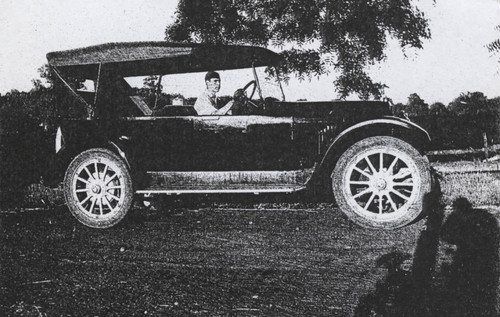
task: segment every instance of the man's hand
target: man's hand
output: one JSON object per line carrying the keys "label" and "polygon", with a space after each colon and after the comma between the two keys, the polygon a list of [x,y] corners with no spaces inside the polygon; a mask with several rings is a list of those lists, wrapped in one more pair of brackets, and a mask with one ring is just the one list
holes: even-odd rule
{"label": "man's hand", "polygon": [[247,98],[246,96],[246,92],[242,89],[237,89],[234,94],[233,97],[234,101],[237,103],[244,103]]}

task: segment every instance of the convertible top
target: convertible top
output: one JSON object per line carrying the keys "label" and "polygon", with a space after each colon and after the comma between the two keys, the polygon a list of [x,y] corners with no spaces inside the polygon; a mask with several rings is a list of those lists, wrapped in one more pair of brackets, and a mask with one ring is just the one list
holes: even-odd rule
{"label": "convertible top", "polygon": [[268,49],[252,46],[191,44],[160,42],[127,42],[123,43],[109,43],[70,50],[47,53],[47,58],[50,65],[57,68],[60,72],[67,76],[81,77],[85,79],[96,79],[100,71],[120,77],[159,75],[217,70],[236,69],[273,65],[279,62],[280,56]]}

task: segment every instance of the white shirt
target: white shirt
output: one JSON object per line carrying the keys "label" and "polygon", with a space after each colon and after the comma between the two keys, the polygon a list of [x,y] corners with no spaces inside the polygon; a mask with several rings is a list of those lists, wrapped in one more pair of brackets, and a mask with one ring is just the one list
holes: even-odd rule
{"label": "white shirt", "polygon": [[233,103],[233,101],[228,102],[225,106],[218,110],[216,106],[217,104],[217,98],[215,94],[207,90],[205,90],[198,98],[195,103],[194,108],[197,112],[198,115],[223,115],[227,114]]}

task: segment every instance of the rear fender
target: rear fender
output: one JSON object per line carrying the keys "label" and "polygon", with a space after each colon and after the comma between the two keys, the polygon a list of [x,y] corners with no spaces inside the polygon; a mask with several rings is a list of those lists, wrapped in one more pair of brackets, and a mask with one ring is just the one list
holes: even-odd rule
{"label": "rear fender", "polygon": [[121,157],[126,164],[130,171],[131,167],[125,151],[125,147],[126,145],[119,141],[122,141],[120,140],[115,142],[112,141],[108,141],[107,148],[109,149]]}
{"label": "rear fender", "polygon": [[108,141],[106,148],[112,151],[120,157],[121,157],[127,166],[130,172],[134,189],[142,188],[148,183],[148,178],[146,172],[142,166],[138,166],[130,156],[128,140],[127,136],[122,136],[117,139],[119,140],[112,141]]}
{"label": "rear fender", "polygon": [[97,133],[87,134],[85,138],[67,138],[64,142],[64,135],[71,135],[72,130],[61,130],[59,127],[56,139],[56,152],[55,161],[52,168],[50,180],[49,182],[51,186],[57,186],[58,183],[61,182],[68,166],[73,159],[82,152],[92,148],[105,148],[110,150],[123,159],[130,171],[131,167],[127,152],[126,140],[119,138],[117,140],[111,141],[101,134]]}

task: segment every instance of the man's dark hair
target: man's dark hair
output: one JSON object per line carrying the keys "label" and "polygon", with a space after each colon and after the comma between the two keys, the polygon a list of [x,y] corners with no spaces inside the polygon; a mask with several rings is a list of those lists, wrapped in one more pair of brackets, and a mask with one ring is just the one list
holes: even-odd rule
{"label": "man's dark hair", "polygon": [[206,75],[205,76],[205,81],[209,81],[213,78],[216,78],[220,80],[220,77],[218,73],[214,71],[208,71]]}

